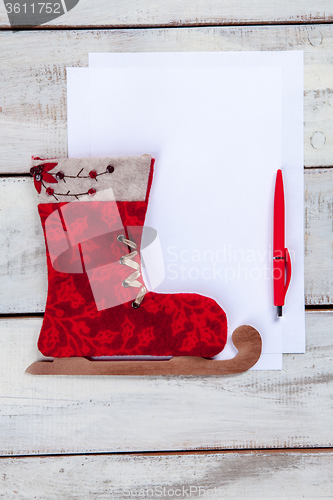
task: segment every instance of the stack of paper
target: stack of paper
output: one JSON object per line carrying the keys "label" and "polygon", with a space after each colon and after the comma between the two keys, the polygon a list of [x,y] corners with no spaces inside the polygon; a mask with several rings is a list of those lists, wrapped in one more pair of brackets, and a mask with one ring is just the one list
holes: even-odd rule
{"label": "stack of paper", "polygon": [[[303,124],[303,52],[286,52],[185,53],[114,53],[89,55],[89,68],[68,68],[68,149],[70,157],[89,157],[150,154],[156,159],[155,172],[145,224],[157,230],[164,258],[165,278],[155,291],[162,293],[195,292],[214,298],[227,313],[229,333],[242,324],[249,324],[258,329],[263,339],[263,354],[254,369],[282,369],[282,353],[305,353],[304,295]],[[276,318],[276,309],[273,305],[272,256],[273,202],[276,172],[280,167],[283,171],[286,203],[286,243],[291,254],[293,268],[292,279],[281,318]],[[230,341],[218,359],[233,357],[236,351]]]}

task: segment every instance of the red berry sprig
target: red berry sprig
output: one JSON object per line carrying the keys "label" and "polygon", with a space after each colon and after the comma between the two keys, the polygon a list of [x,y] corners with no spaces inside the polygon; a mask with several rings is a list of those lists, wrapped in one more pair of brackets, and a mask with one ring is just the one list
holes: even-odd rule
{"label": "red berry sprig", "polygon": [[[68,190],[67,193],[56,193],[53,188],[45,186],[44,181],[51,183],[58,183],[59,180],[63,180],[66,183],[65,178],[89,178],[93,179],[98,180],[97,177],[108,173],[113,173],[115,169],[114,166],[110,165],[107,166],[105,172],[98,173],[94,170],[90,171],[87,176],[82,176],[80,175],[83,170],[83,167],[76,176],[66,175],[61,171],[57,171],[54,178],[48,171],[53,169],[58,163],[44,163],[44,164],[33,167],[30,169],[30,173],[34,178],[34,184],[39,194],[43,185],[46,190],[46,192],[49,196],[53,196],[58,202],[57,196],[65,196],[74,197],[79,199],[79,196],[87,195],[94,195],[97,189],[91,188],[86,192],[82,193],[71,193]],[[37,156],[34,160],[38,160]]]}

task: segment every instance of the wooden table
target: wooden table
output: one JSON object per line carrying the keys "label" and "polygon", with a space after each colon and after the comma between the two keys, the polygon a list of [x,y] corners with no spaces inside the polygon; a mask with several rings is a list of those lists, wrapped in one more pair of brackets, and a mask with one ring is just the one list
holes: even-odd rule
{"label": "wooden table", "polygon": [[[331,0],[292,2],[284,0],[160,0],[96,1],[81,0],[77,6],[65,15],[37,29],[11,29],[2,2],[0,6],[0,225],[1,229],[0,378],[0,499],[128,499],[129,490],[145,488],[146,498],[154,498],[164,488],[166,498],[184,498],[213,490],[216,498],[249,499],[333,498],[332,406],[333,254],[332,220],[333,160],[333,7]],[[66,156],[66,66],[88,66],[88,52],[129,51],[226,51],[231,50],[303,50],[305,59],[304,118],[305,158],[305,254],[306,354],[284,355],[282,372],[252,372],[230,377],[143,377],[139,378],[75,377],[33,377],[24,373],[25,368],[39,356],[36,345],[45,305],[47,284],[43,239],[31,177],[27,175],[31,154],[47,157]]]}

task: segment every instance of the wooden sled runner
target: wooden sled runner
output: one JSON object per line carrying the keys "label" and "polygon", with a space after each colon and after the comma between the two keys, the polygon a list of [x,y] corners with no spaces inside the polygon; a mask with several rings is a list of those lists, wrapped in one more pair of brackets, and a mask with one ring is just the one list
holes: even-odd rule
{"label": "wooden sled runner", "polygon": [[235,329],[232,336],[233,343],[238,350],[237,354],[234,358],[227,360],[214,360],[191,356],[175,357],[169,360],[157,361],[92,361],[82,357],[62,358],[58,358],[52,361],[43,361],[35,362],[26,369],[27,373],[35,375],[125,375],[129,376],[162,375],[229,375],[243,372],[254,366],[260,357],[262,346],[262,341],[259,332],[251,326],[244,325]]}

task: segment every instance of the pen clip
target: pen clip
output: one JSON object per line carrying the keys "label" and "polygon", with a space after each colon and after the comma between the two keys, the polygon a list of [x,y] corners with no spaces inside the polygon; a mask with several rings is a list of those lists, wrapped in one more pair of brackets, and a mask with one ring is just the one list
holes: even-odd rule
{"label": "pen clip", "polygon": [[291,260],[289,252],[287,248],[284,249],[285,257],[285,262],[286,266],[287,274],[286,282],[284,292],[284,297],[285,297],[290,284],[292,268],[291,264]]}

